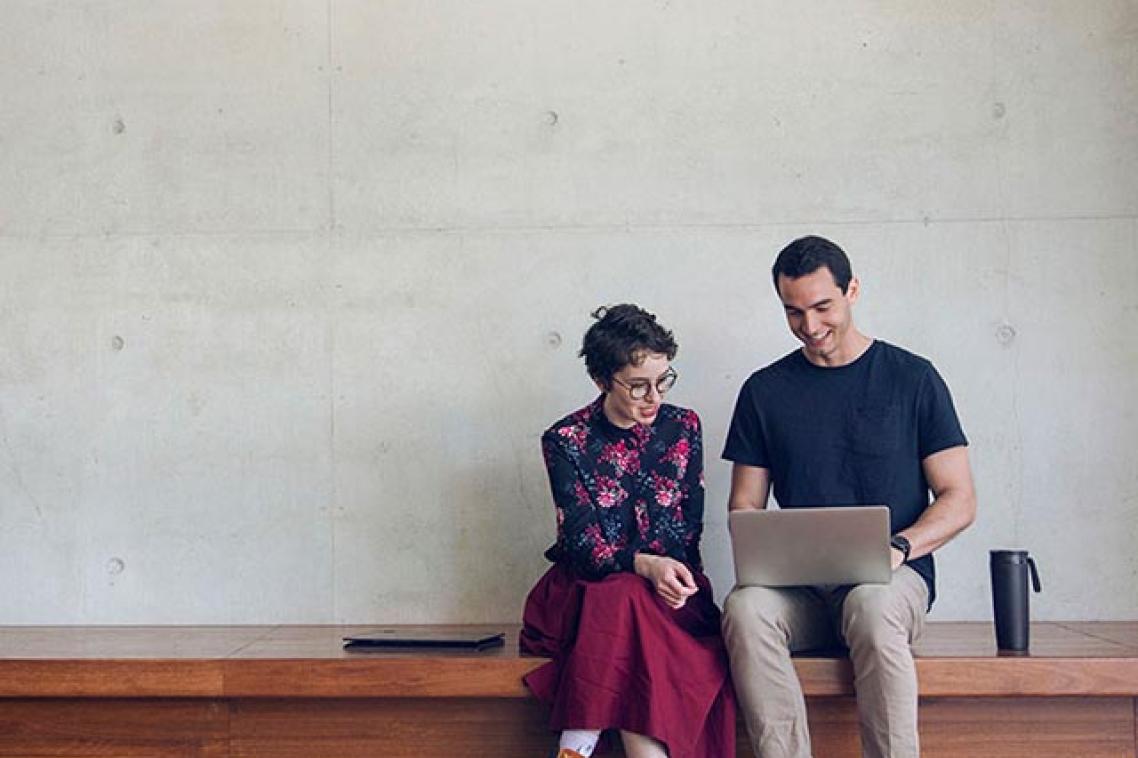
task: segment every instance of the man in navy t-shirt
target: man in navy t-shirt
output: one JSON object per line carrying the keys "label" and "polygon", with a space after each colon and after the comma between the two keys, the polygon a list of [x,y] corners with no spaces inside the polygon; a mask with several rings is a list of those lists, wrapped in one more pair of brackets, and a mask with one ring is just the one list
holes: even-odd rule
{"label": "man in navy t-shirt", "polygon": [[964,436],[947,386],[929,361],[857,331],[851,311],[859,296],[859,283],[843,250],[820,236],[792,241],[778,256],[771,273],[790,328],[803,347],[753,374],[740,390],[723,456],[733,462],[730,510],[765,509],[771,491],[781,507],[887,505],[891,513],[893,576],[889,584],[781,588],[737,587],[726,599],[723,626],[736,687],[757,758],[810,757],[811,751],[803,697],[789,653],[839,644],[848,645],[854,670],[863,752],[868,757],[918,756],[916,671],[909,646],[918,636],[935,595],[933,552],[973,522],[976,505]]}

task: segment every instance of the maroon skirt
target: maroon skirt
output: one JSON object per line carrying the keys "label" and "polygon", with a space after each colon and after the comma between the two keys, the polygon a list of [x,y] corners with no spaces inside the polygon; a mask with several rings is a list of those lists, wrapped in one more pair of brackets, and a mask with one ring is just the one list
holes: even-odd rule
{"label": "maroon skirt", "polygon": [[598,581],[585,581],[557,563],[538,581],[526,600],[520,646],[522,653],[553,658],[523,679],[537,698],[551,706],[551,729],[621,729],[647,735],[667,745],[671,758],[735,757],[735,707],[725,650],[720,636],[719,615],[707,577],[693,571],[700,589],[680,610],[671,610],[644,579],[631,573],[614,573]]}

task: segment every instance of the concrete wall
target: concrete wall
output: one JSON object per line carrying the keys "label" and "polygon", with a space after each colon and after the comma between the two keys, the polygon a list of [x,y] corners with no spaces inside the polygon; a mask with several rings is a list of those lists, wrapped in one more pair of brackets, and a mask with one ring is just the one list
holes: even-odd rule
{"label": "concrete wall", "polygon": [[941,619],[988,616],[986,550],[1021,545],[1037,554],[1046,587],[1034,606],[1041,618],[1133,618],[1138,612],[1138,420],[1134,396],[1138,354],[1138,6],[1135,2],[867,2],[416,0],[0,0],[0,623],[219,623],[514,620],[553,534],[553,513],[537,444],[544,426],[593,397],[575,351],[593,306],[631,299],[653,309],[681,340],[675,401],[699,409],[707,427],[709,510],[705,554],[720,595],[732,581],[723,517],[730,469],[718,457],[736,390],[748,373],[794,347],[766,278],[775,251],[800,233],[828,234],[849,250],[865,286],[857,317],[868,332],[933,358],[952,387],[971,445],[982,508],[977,526],[942,552]]}

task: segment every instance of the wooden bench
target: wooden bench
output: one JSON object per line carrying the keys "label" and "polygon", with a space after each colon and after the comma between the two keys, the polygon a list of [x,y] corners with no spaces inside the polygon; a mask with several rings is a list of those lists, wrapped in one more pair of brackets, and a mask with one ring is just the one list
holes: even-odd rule
{"label": "wooden bench", "polygon": [[[254,627],[0,627],[0,756],[272,756],[276,758],[324,756],[542,756],[552,742],[543,711],[519,681],[522,675],[543,662],[516,653],[516,627],[491,627],[510,631],[506,647],[483,652],[344,652],[340,637],[372,627],[290,626]],[[1031,656],[997,656],[989,623],[931,623],[916,652],[921,694],[923,756],[1135,756],[1138,709],[1138,622],[1054,623],[1034,624]],[[856,716],[849,662],[843,658],[801,657],[795,663],[807,694],[817,757],[858,756]],[[750,756],[741,724],[739,756]]]}

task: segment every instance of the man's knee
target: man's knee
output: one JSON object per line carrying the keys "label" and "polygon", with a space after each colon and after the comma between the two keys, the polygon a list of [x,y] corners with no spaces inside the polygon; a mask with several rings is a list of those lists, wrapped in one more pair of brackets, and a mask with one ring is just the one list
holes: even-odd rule
{"label": "man's knee", "polygon": [[864,584],[851,589],[842,604],[841,630],[848,646],[863,645],[877,649],[899,644],[909,644],[912,638],[915,620],[914,611],[892,592],[889,585]]}
{"label": "man's knee", "polygon": [[723,633],[729,644],[734,640],[743,640],[749,638],[772,638],[780,640],[785,644],[789,638],[789,630],[786,621],[786,606],[784,600],[777,590],[768,588],[767,587],[736,587],[725,600],[722,619]]}

